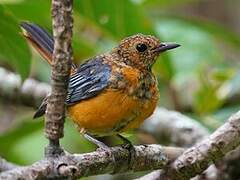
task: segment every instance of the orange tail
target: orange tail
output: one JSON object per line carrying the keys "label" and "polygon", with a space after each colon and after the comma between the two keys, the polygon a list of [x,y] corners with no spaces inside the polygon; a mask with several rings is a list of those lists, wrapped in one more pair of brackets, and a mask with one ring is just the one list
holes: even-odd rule
{"label": "orange tail", "polygon": [[[54,46],[54,41],[52,37],[49,33],[39,26],[35,24],[26,22],[22,22],[20,25],[23,32],[22,34],[25,38],[40,54],[51,66],[52,62],[52,57]],[[71,73],[73,73],[76,71],[76,67],[73,63],[72,66]]]}

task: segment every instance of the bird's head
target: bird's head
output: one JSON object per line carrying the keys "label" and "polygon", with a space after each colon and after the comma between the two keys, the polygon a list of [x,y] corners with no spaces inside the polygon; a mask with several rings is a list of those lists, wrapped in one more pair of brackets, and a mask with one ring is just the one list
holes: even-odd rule
{"label": "bird's head", "polygon": [[129,65],[137,67],[150,69],[155,62],[158,56],[165,51],[179,47],[181,45],[174,43],[163,43],[159,41],[160,40],[155,37],[150,35],[137,34],[123,39],[115,50],[119,55],[120,56],[120,60]]}

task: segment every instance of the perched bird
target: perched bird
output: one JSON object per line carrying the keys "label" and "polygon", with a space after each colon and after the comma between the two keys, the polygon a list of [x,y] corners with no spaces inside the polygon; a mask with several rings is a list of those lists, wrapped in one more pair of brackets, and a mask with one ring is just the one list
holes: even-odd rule
{"label": "perched bird", "polygon": [[[77,68],[75,65],[72,65],[72,69],[69,81],[68,92],[66,102],[67,110],[67,114],[78,126],[83,134],[90,140],[99,145],[92,136],[102,136],[117,135],[123,132],[138,128],[141,123],[152,114],[157,104],[159,97],[159,93],[156,79],[151,69],[159,55],[165,51],[179,47],[179,45],[174,43],[162,43],[156,37],[149,35],[137,34],[126,38],[121,41],[118,46],[113,49],[109,52],[94,57],[88,60]],[[23,31],[23,35],[27,40],[48,62],[51,66],[52,60],[52,56],[54,45],[54,41],[51,35],[38,25],[30,23],[24,22],[20,24]],[[47,97],[34,115],[34,118],[41,116],[45,113],[47,102]]]}

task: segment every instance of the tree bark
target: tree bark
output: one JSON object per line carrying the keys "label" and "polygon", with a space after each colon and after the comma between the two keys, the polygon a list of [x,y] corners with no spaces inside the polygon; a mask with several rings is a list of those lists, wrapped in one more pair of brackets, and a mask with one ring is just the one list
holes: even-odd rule
{"label": "tree bark", "polygon": [[0,172],[6,171],[17,168],[18,166],[19,168],[19,166],[13,163],[9,162],[4,159],[0,157]]}
{"label": "tree bark", "polygon": [[[149,170],[160,169],[164,167],[171,161],[172,161],[184,151],[181,148],[165,147],[158,145],[142,145],[140,146],[134,146],[136,153],[136,155],[133,160],[133,162],[131,158],[133,158],[128,150],[122,147],[115,147],[111,148],[111,152],[106,151],[98,150],[94,152],[83,154],[66,154],[57,158],[55,157],[50,157],[43,160],[37,162],[30,166],[20,167],[4,172],[0,174],[0,179],[8,180],[23,179],[31,180],[34,179],[61,178],[65,177],[72,178],[77,178],[107,173],[111,174],[131,172],[144,171]],[[111,155],[111,153],[114,157],[114,161]]]}
{"label": "tree bark", "polygon": [[73,23],[72,12],[73,0],[52,0],[52,14],[53,30],[54,44],[53,59],[51,75],[51,85],[52,89],[51,94],[48,100],[47,108],[46,113],[45,128],[45,132],[46,136],[49,140],[49,145],[46,149],[45,154],[47,156],[52,156],[61,154],[63,152],[59,145],[59,139],[63,137],[64,122],[65,118],[65,101],[67,94],[68,81],[70,73],[72,61],[72,48],[71,44]]}
{"label": "tree bark", "polygon": [[219,128],[212,134],[210,136],[194,146],[188,149],[180,156],[167,168],[167,172],[162,176],[163,179],[180,180],[190,179],[190,178],[202,173],[209,165],[218,160],[223,158],[227,153],[233,150],[240,145],[240,140],[239,136],[240,128],[240,111],[230,117],[226,123]]}

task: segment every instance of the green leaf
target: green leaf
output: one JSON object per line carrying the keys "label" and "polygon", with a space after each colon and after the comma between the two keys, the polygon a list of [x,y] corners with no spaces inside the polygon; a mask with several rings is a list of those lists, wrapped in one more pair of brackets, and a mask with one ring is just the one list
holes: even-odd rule
{"label": "green leaf", "polygon": [[0,4],[15,4],[20,3],[24,0],[0,0]]}
{"label": "green leaf", "polygon": [[19,33],[21,31],[17,22],[11,15],[4,7],[0,5],[0,19],[1,17],[0,26],[0,60],[4,60],[5,62],[9,64],[21,75],[23,79],[27,77],[30,69],[31,59],[30,51],[29,50],[28,46],[23,38]]}
{"label": "green leaf", "polygon": [[216,40],[220,40],[225,43],[227,43],[232,46],[238,48],[240,47],[240,38],[239,34],[235,33],[235,32],[230,30],[223,26],[214,22],[212,22],[200,19],[189,19],[185,18],[185,20],[192,24],[192,25],[197,26],[203,30],[210,33]]}
{"label": "green leaf", "polygon": [[[33,120],[29,118],[29,120],[23,120],[21,124],[20,124],[9,132],[5,134],[0,136],[0,138],[1,156],[2,156],[13,162],[27,164],[27,163],[31,163],[35,160],[38,160],[43,154],[43,143],[41,142],[45,141],[43,135],[42,129],[43,125],[43,121],[33,121]],[[37,133],[38,134],[37,132],[40,132],[41,131],[42,136],[39,140]]]}
{"label": "green leaf", "polygon": [[228,29],[224,26],[215,22],[203,19],[202,18],[200,19],[190,17],[186,17],[180,16],[182,17],[172,15],[168,13],[161,15],[161,19],[166,19],[180,22],[181,23],[182,21],[184,26],[185,24],[185,23],[193,27],[197,28],[202,31],[209,34],[209,35],[213,37],[215,42],[219,43],[219,39],[222,42],[227,43],[230,45],[234,46],[238,48],[240,47],[240,36],[235,32]]}
{"label": "green leaf", "polygon": [[145,33],[150,34],[154,31],[151,26],[151,22],[144,16],[139,5],[136,4],[129,0],[114,1],[110,0],[92,0],[84,1],[76,0],[74,5],[75,11],[81,15],[84,19],[92,23],[106,33],[113,35],[114,37],[121,38],[137,33]]}
{"label": "green leaf", "polygon": [[[50,11],[51,7],[51,3],[50,1],[42,0],[37,0],[39,1],[33,0],[25,0],[22,2],[23,3],[6,5],[6,8],[16,17],[21,21],[27,21],[32,22],[38,24],[44,28],[51,33],[52,26],[51,17],[51,13]],[[78,18],[76,14],[75,17],[74,35],[73,39],[74,55],[75,56],[77,60],[85,58],[95,53],[95,49],[93,48],[93,44],[89,43],[84,37],[81,37],[78,31],[78,22],[79,16]],[[38,5],[41,4],[41,6]]]}
{"label": "green leaf", "polygon": [[93,45],[94,44],[88,43],[88,41],[82,37],[78,37],[74,32],[72,44],[73,45],[74,53],[74,58],[77,63],[79,63],[79,61],[84,60],[82,59],[88,58],[94,54],[96,53],[96,47],[94,50]]}
{"label": "green leaf", "polygon": [[164,82],[168,82],[174,77],[175,71],[173,67],[172,61],[171,60],[167,54],[163,54],[156,62],[153,67],[153,69],[156,75],[160,77]]}
{"label": "green leaf", "polygon": [[74,153],[84,153],[89,152],[95,150],[96,146],[92,143],[90,142],[81,135],[76,127],[76,124],[73,123],[71,119],[67,118],[65,124],[65,132],[64,137],[61,142],[62,146],[69,152]]}
{"label": "green leaf", "polygon": [[198,113],[199,114],[203,114],[211,112],[215,110],[221,106],[223,102],[217,95],[217,88],[210,85],[208,86],[204,86],[199,89],[195,95],[195,100],[193,105],[194,111]]}
{"label": "green leaf", "polygon": [[[193,73],[197,72],[199,68],[207,63],[211,65],[223,60],[223,56],[214,43],[214,39],[209,33],[204,31],[196,26],[184,21],[173,19],[162,18],[158,20],[155,27],[158,35],[162,37],[162,41],[172,41],[181,44],[181,46],[175,50],[169,52],[168,54],[172,60],[173,65],[176,71],[176,75],[180,78],[182,75],[186,77]],[[216,49],[213,52],[212,49]]]}
{"label": "green leaf", "polygon": [[33,22],[45,27],[51,28],[51,1],[41,0],[24,0],[20,3],[14,4],[9,4],[4,6],[20,21],[26,21]]}
{"label": "green leaf", "polygon": [[[207,79],[205,70],[212,71],[214,68],[224,66],[229,69],[231,66],[226,67],[225,58],[223,52],[218,45],[219,42],[213,34],[200,26],[186,20],[177,18],[166,17],[155,20],[156,22],[155,28],[157,33],[161,38],[162,41],[178,42],[182,46],[169,52],[168,52],[171,68],[172,76],[171,80],[177,91],[182,103],[187,106],[191,106],[198,113],[207,113],[215,110],[223,104],[223,99],[219,97],[218,92],[219,87],[226,80],[230,78],[230,74],[226,68],[221,74],[218,69],[218,73],[212,73],[215,83],[210,82],[208,86],[206,86],[200,81],[199,83],[199,74],[204,74],[204,78]],[[169,69],[165,66],[164,70]]]}
{"label": "green leaf", "polygon": [[[34,162],[43,158],[44,152],[44,148],[48,145],[48,140],[44,136],[44,123],[43,119],[32,120],[32,118],[28,118],[21,121],[21,123],[9,132],[0,136],[0,156],[5,158],[12,162],[20,164],[29,164]],[[69,152],[74,153],[79,153],[88,152],[94,150],[95,146],[90,142],[83,138],[75,127],[68,118],[65,123],[65,133],[64,137],[61,141],[61,145]]]}
{"label": "green leaf", "polygon": [[163,7],[165,8],[169,6],[176,6],[192,3],[199,1],[201,0],[180,0],[182,1],[176,0],[133,0],[131,1],[136,2],[140,4],[142,3],[145,6],[150,5],[150,8],[153,9],[154,9],[154,7],[159,10],[159,8],[163,8]]}

